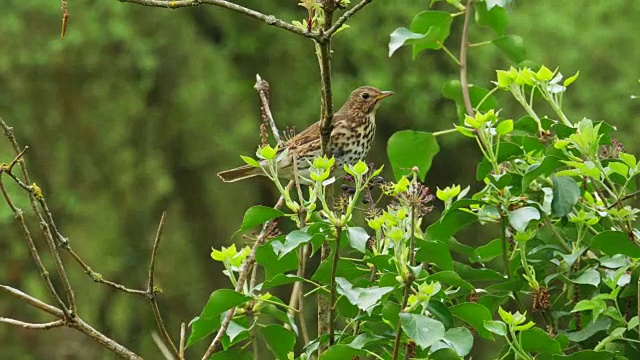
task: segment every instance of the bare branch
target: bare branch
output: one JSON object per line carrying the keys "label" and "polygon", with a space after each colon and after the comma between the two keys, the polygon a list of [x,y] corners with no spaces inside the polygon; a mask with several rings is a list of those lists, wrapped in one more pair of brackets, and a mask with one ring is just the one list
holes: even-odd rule
{"label": "bare branch", "polygon": [[147,291],[127,288],[123,285],[104,279],[102,275],[92,270],[80,257],[70,246],[66,246],[65,249],[79,265],[90,278],[95,282],[103,284],[114,288],[123,292],[140,296],[148,297]]}
{"label": "bare branch", "polygon": [[33,330],[47,330],[58,327],[61,327],[65,325],[65,320],[62,319],[51,322],[45,323],[30,323],[24,322],[17,320],[8,318],[0,317],[0,322],[14,325]]}
{"label": "bare branch", "polygon": [[[264,244],[268,238],[269,229],[271,222],[267,222],[263,226],[261,231],[251,249],[251,251],[242,265],[238,278],[235,289],[236,292],[242,292],[247,276],[251,267],[255,264],[257,248]],[[236,308],[232,308],[227,313],[215,337],[202,358],[202,360],[207,360],[217,351],[221,343],[222,338],[225,334],[228,327],[235,313]],[[274,207],[274,208],[279,209],[284,205],[284,198],[282,195]],[[289,181],[286,190],[289,191],[294,185],[294,181]]]}
{"label": "bare branch", "polygon": [[280,135],[271,111],[268,97],[269,87],[269,83],[261,78],[259,74],[256,74],[256,82],[253,88],[258,92],[261,102],[261,108],[263,116],[267,119],[272,131],[274,138],[279,145],[282,142],[280,136]]}
{"label": "bare branch", "polygon": [[[40,257],[30,232],[26,224],[22,210],[17,208],[6,190],[2,181],[2,173],[0,173],[0,191],[3,195],[9,207],[12,211],[21,231],[31,255],[37,267],[41,277],[45,281],[45,286],[56,304],[60,307],[61,311],[63,311],[66,318],[70,318],[71,316],[67,307],[60,297],[52,282],[48,271],[45,267]],[[2,121],[0,117],[0,122],[5,125]]]}
{"label": "bare branch", "polygon": [[13,296],[37,308],[57,317],[61,318],[65,317],[63,311],[55,307],[45,303],[19,290],[9,286],[4,285],[0,285],[0,288]]}
{"label": "bare branch", "polygon": [[[321,88],[321,112],[320,123],[321,143],[323,155],[331,156],[331,140],[330,136],[333,128],[332,122],[333,116],[333,105],[331,81],[331,38],[328,37],[316,43],[316,51],[318,62],[320,68]],[[333,11],[327,8],[325,11],[325,15],[323,27],[324,34],[330,30],[332,22]]]}
{"label": "bare branch", "polygon": [[333,25],[330,29],[325,32],[324,36],[328,38],[334,35],[336,31],[338,31],[346,22],[350,18],[356,13],[362,9],[368,4],[374,0],[363,0],[354,6],[349,10],[344,13]]}
{"label": "bare branch", "polygon": [[473,0],[468,0],[466,5],[461,39],[460,56],[459,63],[460,61],[460,79],[461,87],[466,113],[470,116],[475,116],[470,98],[468,81],[467,76],[467,59],[468,37],[468,31],[470,15],[472,10],[472,6]]}
{"label": "bare branch", "polygon": [[23,156],[28,149],[30,147],[26,146],[21,152],[17,154],[12,162],[7,165],[4,165],[0,167],[0,172],[5,172],[10,173],[17,162],[21,160]]}
{"label": "bare branch", "polygon": [[116,354],[121,358],[125,359],[138,360],[142,360],[142,358],[136,354],[120,344],[101,333],[82,320],[78,317],[76,317],[73,322],[68,324],[68,326],[77,330],[78,330],[86,335],[103,346]]}
{"label": "bare branch", "polygon": [[150,335],[152,335],[152,339],[155,344],[162,354],[166,360],[175,360],[174,356],[173,355],[167,346],[164,342],[160,335],[159,335],[155,332],[154,332]]}
{"label": "bare branch", "polygon": [[179,357],[179,353],[174,344],[166,328],[163,320],[160,311],[156,298],[157,290],[154,286],[154,276],[156,256],[165,223],[166,215],[166,211],[162,213],[162,215],[158,227],[152,250],[149,270],[147,294],[150,301],[151,307],[163,341],[171,353],[173,357]]}
{"label": "bare branch", "polygon": [[203,5],[211,5],[228,9],[259,20],[273,26],[281,28],[298,35],[313,39],[320,39],[320,35],[310,32],[305,31],[272,15],[267,15],[231,2],[222,0],[176,0],[172,1],[158,0],[118,0],[124,2],[147,6],[168,8],[173,9],[185,7],[193,7]]}

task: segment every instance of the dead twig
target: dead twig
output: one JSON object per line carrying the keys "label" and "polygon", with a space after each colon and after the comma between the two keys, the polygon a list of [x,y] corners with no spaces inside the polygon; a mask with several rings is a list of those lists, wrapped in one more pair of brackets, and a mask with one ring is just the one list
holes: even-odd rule
{"label": "dead twig", "polygon": [[65,321],[62,319],[46,323],[29,323],[13,319],[8,318],[0,317],[0,322],[18,326],[28,329],[35,330],[47,330],[58,327],[61,327],[65,325]]}
{"label": "dead twig", "polygon": [[262,79],[259,74],[256,74],[256,82],[253,88],[258,92],[261,103],[261,111],[263,116],[267,119],[272,132],[275,139],[278,144],[282,143],[279,132],[272,114],[270,107],[269,100],[269,96],[268,96],[270,87],[268,82]]}

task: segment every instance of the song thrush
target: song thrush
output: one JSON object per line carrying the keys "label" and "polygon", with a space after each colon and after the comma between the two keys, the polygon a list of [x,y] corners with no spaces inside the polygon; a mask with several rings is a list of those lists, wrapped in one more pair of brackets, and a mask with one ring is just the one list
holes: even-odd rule
{"label": "song thrush", "polygon": [[[376,130],[375,113],[381,100],[394,94],[390,91],[382,91],[370,86],[363,86],[353,91],[346,102],[333,116],[332,122],[333,128],[331,135],[331,153],[335,159],[335,165],[338,169],[342,169],[344,164],[353,164],[364,159],[370,148]],[[293,158],[296,153],[298,175],[303,178],[308,178],[310,163],[316,156],[322,156],[320,122],[316,122],[308,128],[286,141],[284,145],[280,147],[280,152],[289,147],[290,150],[286,157],[278,163],[278,177],[292,179],[294,175]],[[255,176],[264,174],[262,169],[247,165],[218,173],[219,177],[226,182],[232,182]],[[267,166],[263,159],[262,166]]]}

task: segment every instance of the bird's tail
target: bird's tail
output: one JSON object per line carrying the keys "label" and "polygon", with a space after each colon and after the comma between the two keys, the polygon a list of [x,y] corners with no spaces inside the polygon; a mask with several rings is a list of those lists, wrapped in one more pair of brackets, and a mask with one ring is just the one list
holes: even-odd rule
{"label": "bird's tail", "polygon": [[247,165],[245,165],[240,167],[220,172],[217,175],[225,182],[233,182],[263,174],[262,169]]}

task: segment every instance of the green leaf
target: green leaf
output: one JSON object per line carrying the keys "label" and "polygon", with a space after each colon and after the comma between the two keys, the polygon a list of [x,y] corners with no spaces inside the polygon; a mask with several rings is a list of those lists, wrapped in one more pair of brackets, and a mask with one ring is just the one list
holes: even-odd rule
{"label": "green leaf", "polygon": [[337,288],[337,292],[342,295],[345,296],[350,303],[357,306],[358,308],[371,314],[372,311],[379,302],[382,297],[394,289],[393,287],[380,287],[374,286],[366,288],[354,288],[352,284],[346,279],[338,276],[336,279]]}
{"label": "green leaf", "polygon": [[526,50],[524,46],[524,41],[520,36],[512,35],[508,35],[496,39],[492,41],[505,55],[509,59],[515,63],[523,62],[526,58]]}
{"label": "green leaf", "polygon": [[390,40],[388,46],[389,51],[387,56],[391,57],[395,51],[404,45],[409,45],[415,43],[411,40],[423,39],[426,35],[426,34],[415,33],[404,27],[399,27],[390,34]]}
{"label": "green leaf", "polygon": [[485,204],[479,201],[466,199],[462,199],[452,203],[451,207],[443,214],[439,221],[429,226],[426,231],[425,240],[433,240],[440,241],[444,243],[448,243],[450,237],[452,236],[469,224],[477,221],[477,215],[458,209],[477,204]]}
{"label": "green leaf", "polygon": [[475,256],[473,259],[469,259],[473,262],[479,262],[484,263],[490,261],[495,258],[502,254],[502,240],[499,238],[497,238],[484,245],[480,246],[474,249]]}
{"label": "green leaf", "polygon": [[459,356],[463,357],[470,353],[473,345],[473,336],[470,331],[466,328],[462,327],[456,327],[458,328],[453,328],[446,331],[445,336],[443,340],[450,348],[454,349]]}
{"label": "green leaf", "polygon": [[416,246],[418,249],[415,258],[417,262],[429,262],[434,264],[443,270],[453,270],[453,262],[449,248],[445,242],[429,240],[424,241],[420,240],[416,240]]}
{"label": "green leaf", "polygon": [[209,360],[252,360],[252,356],[249,351],[237,348],[232,348],[216,353],[209,358]]}
{"label": "green leaf", "polygon": [[591,247],[599,250],[608,255],[612,256],[616,254],[622,254],[634,258],[640,258],[640,248],[635,244],[633,242],[626,233],[619,231],[603,231],[592,238],[591,243]]}
{"label": "green leaf", "polygon": [[563,84],[566,88],[567,87],[575,81],[579,77],[580,73],[580,71],[577,71],[574,75],[566,79]]}
{"label": "green leaf", "polygon": [[428,303],[427,310],[434,315],[436,319],[443,323],[446,328],[450,328],[454,326],[453,317],[449,310],[448,306],[440,301],[431,299]]}
{"label": "green leaf", "polygon": [[445,326],[440,322],[423,315],[420,315],[408,313],[401,313],[399,316],[401,326],[403,330],[421,349],[426,349],[445,337]]}
{"label": "green leaf", "polygon": [[265,281],[258,289],[257,285],[258,290],[267,290],[274,287],[285,285],[299,281],[304,281],[304,279],[295,275],[291,274],[285,274],[279,273],[269,280]]}
{"label": "green leaf", "polygon": [[492,319],[491,313],[487,308],[480,304],[468,302],[456,305],[449,308],[449,309],[453,315],[470,325],[477,331],[479,335],[486,339],[493,340],[493,336],[484,326],[484,322]]}
{"label": "green leaf", "polygon": [[504,36],[506,27],[508,24],[509,19],[507,11],[501,7],[492,7],[489,11],[487,2],[478,2],[474,4],[475,6],[475,19],[477,24],[481,26],[485,26],[493,29],[498,36]]}
{"label": "green leaf", "polygon": [[322,354],[319,358],[319,360],[349,359],[360,356],[365,355],[364,351],[357,349],[348,345],[339,344],[330,347],[324,352]]}
{"label": "green leaf", "polygon": [[496,132],[500,135],[505,135],[513,131],[514,127],[513,120],[504,120],[498,124],[496,128]]}
{"label": "green leaf", "polygon": [[229,337],[232,343],[234,339],[241,334],[245,332],[249,332],[247,328],[233,321],[231,321],[227,329],[226,333]]}
{"label": "green leaf", "polygon": [[[312,236],[305,231],[301,230],[295,230],[286,235],[284,243],[279,241],[275,241],[271,243],[273,249],[280,259],[292,251],[296,249],[300,245],[308,243],[312,240]],[[321,234],[315,234],[314,236],[320,237],[324,236]]]}
{"label": "green leaf", "polygon": [[509,3],[513,1],[514,0],[485,0],[488,9],[490,10],[497,6],[500,7],[504,8]]}
{"label": "green leaf", "polygon": [[297,268],[298,264],[298,258],[296,253],[292,252],[280,258],[274,251],[272,244],[277,241],[280,245],[280,241],[284,239],[284,236],[279,236],[270,240],[265,244],[260,246],[256,251],[256,259],[257,263],[263,266],[265,271],[265,281],[271,280],[276,276]]}
{"label": "green leaf", "polygon": [[458,355],[455,351],[455,350],[447,347],[443,347],[434,352],[430,354],[429,355],[429,360],[463,360],[463,358]]}
{"label": "green leaf", "polygon": [[501,321],[491,320],[487,321],[484,321],[484,327],[489,331],[499,336],[506,336],[507,332],[507,327],[505,323]]}
{"label": "green leaf", "polygon": [[559,157],[553,156],[547,156],[543,158],[542,163],[533,165],[527,169],[527,171],[522,179],[522,189],[528,189],[530,183],[536,179],[541,176],[548,176],[554,172],[558,167],[562,166],[562,162]]}
{"label": "green leaf", "polygon": [[211,333],[219,327],[220,323],[220,315],[226,311],[242,304],[251,299],[250,297],[241,294],[233,290],[227,289],[220,289],[215,291],[211,294],[207,303],[198,317],[197,317],[189,324],[192,329],[186,346],[188,347],[199,341]]}
{"label": "green leaf", "polygon": [[509,212],[508,215],[509,222],[514,229],[521,232],[525,231],[528,225],[531,220],[540,220],[540,213],[535,207],[527,206]]}
{"label": "green leaf", "polygon": [[[620,360],[620,357],[616,356],[614,352],[605,351],[583,350],[569,355],[554,355],[552,359],[555,360]],[[625,357],[621,359],[626,359]]]}
{"label": "green leaf", "polygon": [[474,289],[474,286],[469,283],[462,278],[456,272],[452,271],[441,271],[427,277],[426,282],[432,282],[437,281],[443,283],[456,287],[461,287],[470,290]]}
{"label": "green leaf", "polygon": [[563,217],[568,215],[580,197],[580,190],[575,181],[569,177],[552,176],[553,190],[553,198],[551,206],[553,215],[557,217]]}
{"label": "green leaf", "polygon": [[562,354],[562,348],[559,342],[551,338],[546,331],[536,327],[531,329],[521,332],[521,342],[523,349],[527,352],[535,352],[543,354]]}
{"label": "green leaf", "polygon": [[417,166],[419,169],[418,175],[423,182],[427,173],[431,166],[433,157],[438,153],[440,149],[436,139],[431,133],[409,130],[405,130],[394,133],[389,139],[387,146],[387,152],[396,180],[399,180],[402,176],[410,174],[413,167]]}
{"label": "green leaf", "polygon": [[[507,142],[501,142],[500,145],[499,151],[496,157],[499,164],[513,157],[518,157],[522,155],[523,151],[521,147],[515,144]],[[482,162],[478,166],[476,177],[477,181],[481,181],[488,176],[491,171],[491,165],[487,159],[483,158]]]}
{"label": "green leaf", "polygon": [[350,246],[355,249],[362,253],[366,253],[366,246],[369,238],[369,234],[367,234],[366,230],[360,227],[347,227],[347,234]]}
{"label": "green leaf", "polygon": [[266,325],[268,326],[258,328],[261,336],[262,336],[267,346],[272,352],[278,360],[288,360],[288,352],[292,352],[296,341],[296,336],[294,333],[280,325]]}
{"label": "green leaf", "polygon": [[588,339],[597,333],[604,330],[608,329],[610,325],[610,319],[606,317],[600,317],[594,322],[589,322],[587,326],[581,330],[572,332],[565,333],[568,339],[573,342],[581,342]]}
{"label": "green leaf", "polygon": [[258,205],[250,208],[246,211],[240,229],[235,233],[241,232],[254,227],[261,224],[278,217],[284,216],[284,213],[274,208],[270,207],[262,206]]}
{"label": "green leaf", "polygon": [[424,11],[415,15],[411,22],[410,29],[411,32],[421,34],[425,34],[423,38],[413,40],[413,58],[415,59],[419,53],[426,49],[440,49],[450,33],[451,24],[453,19],[450,13],[439,11]]}
{"label": "green leaf", "polygon": [[579,284],[587,284],[592,285],[597,287],[599,285],[600,281],[600,274],[597,270],[593,269],[590,269],[583,272],[576,278],[571,280],[573,282]]}

